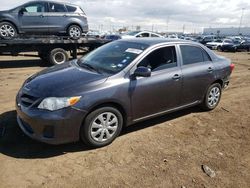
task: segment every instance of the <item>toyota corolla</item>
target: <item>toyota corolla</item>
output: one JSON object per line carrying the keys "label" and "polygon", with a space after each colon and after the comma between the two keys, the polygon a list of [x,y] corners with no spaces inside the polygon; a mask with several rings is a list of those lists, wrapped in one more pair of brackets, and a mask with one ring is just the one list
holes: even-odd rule
{"label": "toyota corolla", "polygon": [[154,117],[189,107],[199,105],[206,110],[213,110],[218,104],[221,98],[223,88],[227,87],[229,83],[229,78],[234,66],[228,59],[217,55],[204,46],[198,43],[172,39],[155,38],[153,39],[125,39],[109,43],[91,52],[79,60],[75,60],[43,70],[27,79],[18,93],[16,99],[17,119],[20,127],[26,135],[34,139],[51,144],[61,144],[81,140],[91,147],[100,147],[111,143],[120,133],[123,127]]}

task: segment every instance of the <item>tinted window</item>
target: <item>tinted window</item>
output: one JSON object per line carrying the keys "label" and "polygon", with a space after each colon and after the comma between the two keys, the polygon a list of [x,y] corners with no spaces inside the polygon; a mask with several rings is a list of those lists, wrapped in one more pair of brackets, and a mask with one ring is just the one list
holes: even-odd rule
{"label": "tinted window", "polygon": [[74,12],[78,9],[76,7],[67,5],[66,7],[69,13],[70,12]]}
{"label": "tinted window", "polygon": [[24,10],[24,12],[33,13],[45,12],[46,8],[45,9],[45,4],[43,3],[31,3],[33,4],[29,4],[24,7],[25,12]]}
{"label": "tinted window", "polygon": [[50,12],[66,12],[66,9],[64,5],[62,4],[53,3],[49,3]]}
{"label": "tinted window", "polygon": [[136,36],[137,37],[149,37],[149,33],[142,33]]}
{"label": "tinted window", "polygon": [[152,52],[141,61],[137,66],[137,67],[142,66],[150,68],[153,71],[155,71],[173,67],[176,67],[177,65],[176,51],[174,46],[169,46],[171,47],[166,47],[158,49]]}
{"label": "tinted window", "polygon": [[[204,60],[205,59],[209,59],[208,55],[206,58],[204,51],[202,49],[198,47],[185,45],[182,45],[180,46],[181,50],[183,62],[183,65],[186,65],[196,63],[203,62]],[[204,56],[205,58],[202,57]]]}

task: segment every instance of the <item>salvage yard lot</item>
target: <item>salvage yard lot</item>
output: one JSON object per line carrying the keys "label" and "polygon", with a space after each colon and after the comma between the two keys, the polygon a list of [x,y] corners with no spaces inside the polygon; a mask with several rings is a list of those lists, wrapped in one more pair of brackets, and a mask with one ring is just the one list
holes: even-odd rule
{"label": "salvage yard lot", "polygon": [[[92,150],[79,143],[56,146],[51,146],[34,141],[25,136],[19,129],[16,121],[15,102],[15,95],[25,79],[34,73],[45,68],[37,57],[10,57],[0,56],[0,184],[0,188],[11,187],[130,187],[222,187],[250,187],[250,53],[244,52],[237,53],[219,53],[231,59],[236,66],[232,75],[230,86],[223,94],[220,104],[213,112],[203,112],[197,107],[170,114],[157,118],[126,128],[120,137],[107,147]],[[206,165],[215,171],[216,176],[212,179],[202,171],[201,165]]]}

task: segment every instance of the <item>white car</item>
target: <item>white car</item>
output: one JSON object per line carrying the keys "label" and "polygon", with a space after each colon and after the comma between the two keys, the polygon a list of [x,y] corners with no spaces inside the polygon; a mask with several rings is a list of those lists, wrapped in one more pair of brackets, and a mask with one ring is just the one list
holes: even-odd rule
{"label": "white car", "polygon": [[134,38],[145,37],[162,37],[160,38],[164,37],[160,35],[159,34],[148,31],[130,31],[132,32],[128,32],[122,35],[121,34],[122,39]]}
{"label": "white car", "polygon": [[222,39],[217,39],[211,42],[209,42],[205,45],[209,48],[215,50],[220,50],[222,45],[229,44],[233,42],[231,41],[233,40],[229,39],[220,40]]}

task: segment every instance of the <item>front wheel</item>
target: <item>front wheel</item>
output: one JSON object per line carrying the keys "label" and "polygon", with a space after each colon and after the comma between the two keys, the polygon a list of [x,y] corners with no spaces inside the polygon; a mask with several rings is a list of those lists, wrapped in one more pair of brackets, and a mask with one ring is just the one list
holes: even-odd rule
{"label": "front wheel", "polygon": [[0,38],[7,39],[12,39],[16,37],[17,37],[17,31],[14,25],[8,22],[4,22],[0,23]]}
{"label": "front wheel", "polygon": [[98,147],[102,147],[107,145],[111,143],[120,133],[122,129],[123,123],[123,117],[119,110],[113,107],[102,107],[90,113],[86,118],[81,128],[80,135],[81,140],[86,144],[91,147],[97,148]]}
{"label": "front wheel", "polygon": [[215,83],[213,84],[209,87],[207,91],[203,102],[201,106],[204,110],[213,110],[219,103],[221,96],[221,85],[219,83]]}

